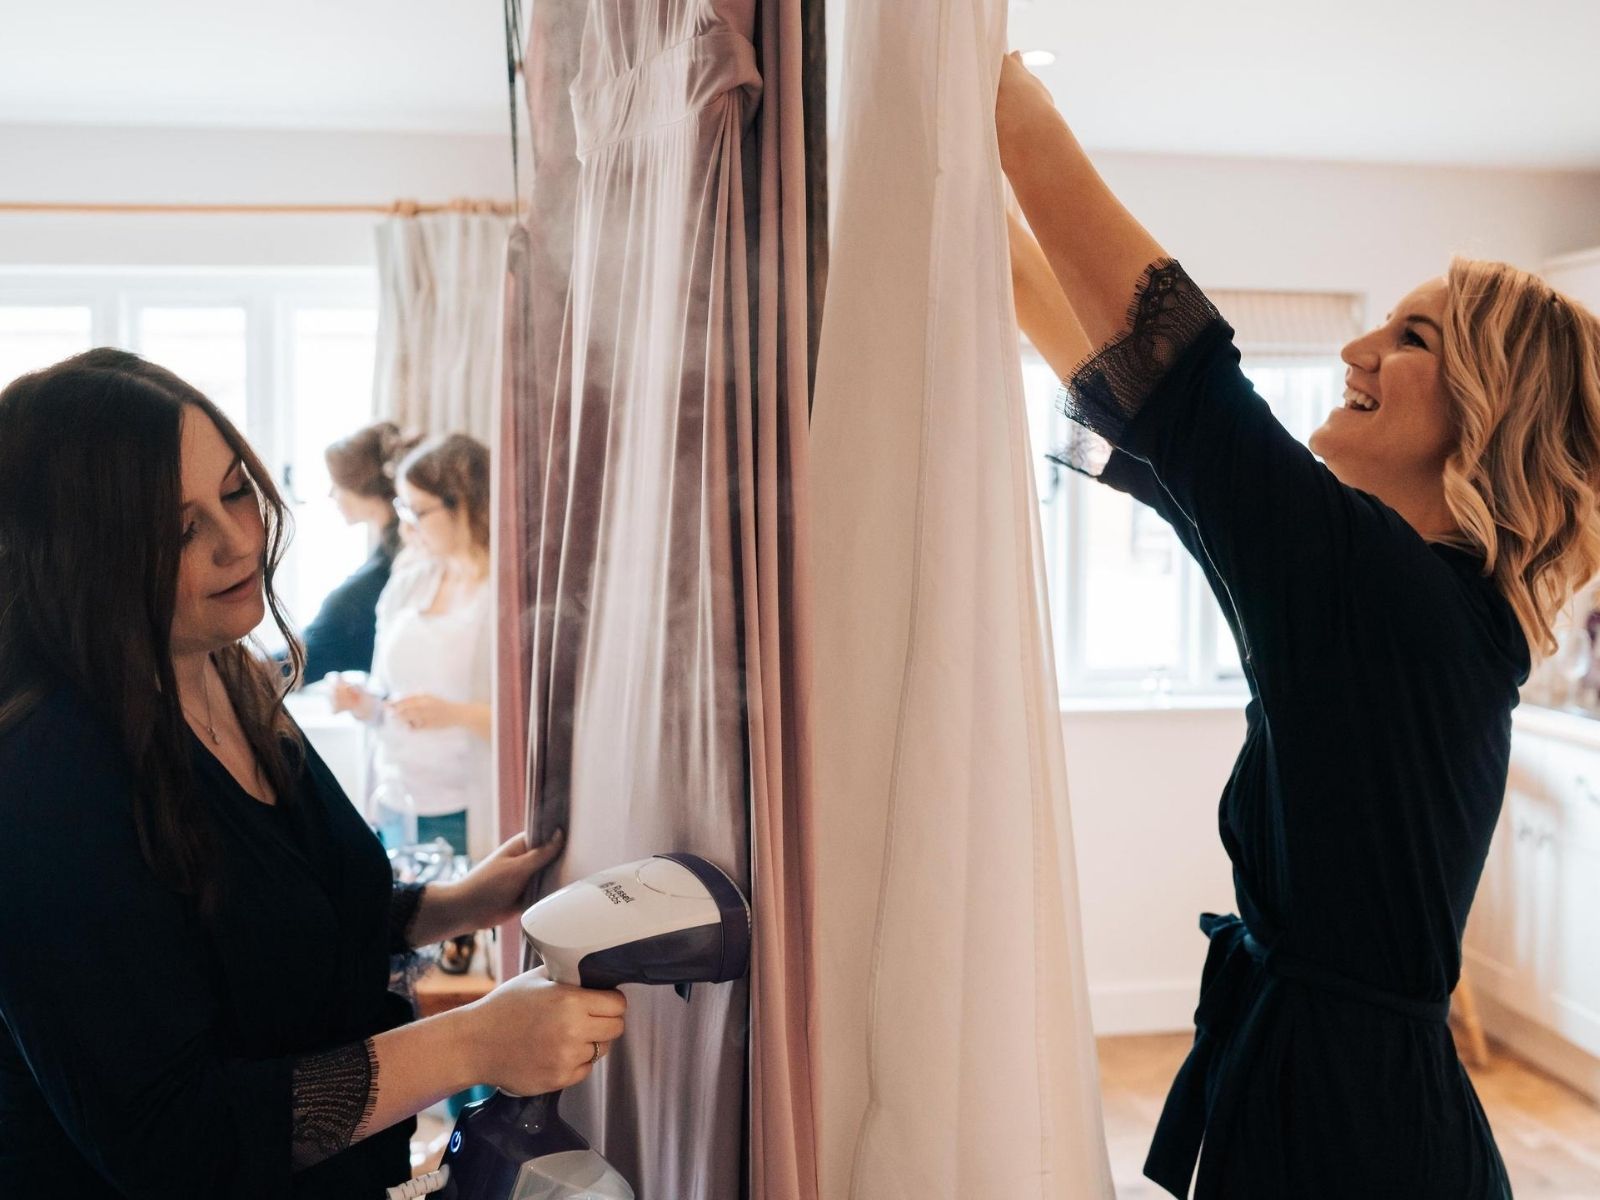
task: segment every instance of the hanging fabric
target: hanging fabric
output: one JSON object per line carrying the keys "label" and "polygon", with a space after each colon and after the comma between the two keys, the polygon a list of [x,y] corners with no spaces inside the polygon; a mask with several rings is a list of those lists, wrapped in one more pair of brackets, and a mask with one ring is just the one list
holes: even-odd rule
{"label": "hanging fabric", "polygon": [[1045,575],[1009,276],[1004,194],[993,123],[999,65],[1005,49],[1005,0],[850,0],[835,225],[812,428],[816,622],[813,706],[819,860],[821,1193],[832,1200],[1070,1199],[1111,1196],[1085,978]]}
{"label": "hanging fabric", "polygon": [[430,434],[465,433],[487,443],[493,437],[501,368],[502,302],[506,242],[512,222],[496,214],[453,211],[390,218],[377,227],[379,313],[374,384],[376,413],[406,428]]}
{"label": "hanging fabric", "polygon": [[534,151],[529,219],[511,238],[498,506],[498,748],[502,817],[540,841],[565,828],[566,854],[538,885],[541,893],[615,863],[667,850],[693,851],[719,864],[752,896],[755,957],[750,981],[695,989],[687,1004],[668,989],[633,989],[626,1037],[586,1083],[565,1093],[563,1112],[649,1200],[817,1200],[809,1031],[813,979],[806,594],[806,209],[798,62],[799,0],[755,0],[553,1],[534,5],[525,65]]}

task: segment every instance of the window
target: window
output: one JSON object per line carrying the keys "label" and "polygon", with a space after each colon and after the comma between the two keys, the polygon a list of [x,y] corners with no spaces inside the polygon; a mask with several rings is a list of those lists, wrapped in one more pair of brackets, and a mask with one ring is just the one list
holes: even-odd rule
{"label": "window", "polygon": [[213,401],[241,431],[249,431],[247,362],[247,311],[240,306],[183,307],[144,305],[134,308],[133,350],[173,372]]}
{"label": "window", "polygon": [[[346,526],[331,501],[323,451],[327,444],[371,421],[376,331],[376,273],[366,270],[291,270],[238,273],[213,271],[0,272],[0,388],[17,376],[99,344],[130,349],[175,372],[213,400],[247,437],[293,507],[296,533],[276,584],[293,620],[301,626],[313,616],[323,596],[358,565],[367,553],[363,529]],[[269,646],[277,637],[270,624],[261,631]]]}
{"label": "window", "polygon": [[93,343],[93,309],[84,305],[52,305],[17,303],[0,303],[0,386],[29,371],[89,349]]}
{"label": "window", "polygon": [[[1145,696],[1158,703],[1171,695],[1239,691],[1244,685],[1237,647],[1203,576],[1165,522],[1151,510],[1119,492],[1041,459],[1041,500],[1061,688],[1067,696]],[[1291,433],[1303,443],[1342,398],[1344,368],[1337,350],[1361,330],[1359,298],[1345,294],[1213,292],[1211,297],[1235,327],[1246,374]],[[1056,381],[1048,366],[1025,345],[1023,370],[1034,443],[1041,455],[1066,441],[1069,423],[1055,409]]]}
{"label": "window", "polygon": [[305,308],[294,311],[289,331],[292,362],[292,388],[297,416],[286,491],[296,508],[295,552],[298,558],[293,591],[282,593],[299,622],[309,620],[324,597],[344,579],[367,553],[365,528],[346,526],[329,497],[330,481],[322,452],[330,443],[371,422],[377,314],[373,308]]}

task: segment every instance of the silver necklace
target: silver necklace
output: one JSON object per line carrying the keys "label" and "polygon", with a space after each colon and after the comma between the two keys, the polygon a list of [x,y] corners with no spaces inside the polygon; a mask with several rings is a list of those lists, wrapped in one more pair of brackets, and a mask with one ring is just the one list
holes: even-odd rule
{"label": "silver necklace", "polygon": [[[202,689],[206,704],[206,719],[201,722],[214,745],[220,746],[221,740],[216,730],[212,717],[212,709],[209,698],[209,689],[206,674],[203,667],[202,672]],[[192,720],[200,721],[187,707],[183,706],[184,711]]]}

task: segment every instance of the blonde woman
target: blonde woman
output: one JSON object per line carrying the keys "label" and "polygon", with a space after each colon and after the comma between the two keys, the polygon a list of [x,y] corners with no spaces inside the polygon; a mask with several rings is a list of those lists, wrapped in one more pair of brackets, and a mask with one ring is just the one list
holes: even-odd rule
{"label": "blonde woman", "polygon": [[490,745],[490,653],[492,598],[489,585],[489,452],[482,443],[464,435],[450,435],[417,446],[400,464],[396,474],[396,511],[412,531],[411,552],[395,571],[378,602],[372,676],[366,688],[339,682],[332,703],[378,725],[374,796],[378,829],[387,844],[444,837],[458,851],[480,857],[493,847]]}
{"label": "blonde woman", "polygon": [[1600,327],[1593,316],[1528,274],[1500,264],[1459,261],[1400,300],[1379,327],[1345,347],[1346,401],[1303,448],[1276,421],[1241,372],[1230,329],[1200,291],[1104,185],[1041,85],[1012,57],[1004,64],[996,114],[1002,162],[1038,243],[1012,230],[1019,313],[1027,332],[1065,376],[1064,409],[1086,432],[1063,461],[1148,504],[1168,521],[1204,571],[1238,642],[1250,694],[1246,740],[1220,804],[1220,833],[1233,865],[1240,916],[1202,916],[1210,942],[1191,1053],[1171,1089],[1144,1171],[1174,1195],[1243,1200],[1379,1197],[1474,1200],[1511,1194],[1500,1155],[1445,1024],[1450,995],[1459,977],[1462,933],[1502,802],[1513,708],[1534,656],[1550,652],[1557,608],[1600,567]]}

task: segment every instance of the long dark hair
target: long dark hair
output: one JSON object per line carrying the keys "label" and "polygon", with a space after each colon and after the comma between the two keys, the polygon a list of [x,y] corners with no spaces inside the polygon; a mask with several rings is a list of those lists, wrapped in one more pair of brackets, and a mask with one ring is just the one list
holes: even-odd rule
{"label": "long dark hair", "polygon": [[[263,584],[271,616],[289,644],[294,680],[303,668],[304,650],[292,636],[272,584],[291,531],[290,513],[260,460],[226,416],[205,396],[170,372],[123,350],[96,349],[16,380],[0,392],[0,734],[22,719],[54,688],[66,686],[97,710],[120,744],[136,783],[133,812],[144,857],[160,880],[209,909],[216,896],[206,870],[214,844],[214,827],[192,784],[189,739],[172,668],[170,643],[181,551],[181,430],[185,412],[205,415],[239,457],[259,498],[267,530]],[[283,803],[290,799],[299,748],[283,706],[283,686],[242,642],[212,655],[265,777]]]}

